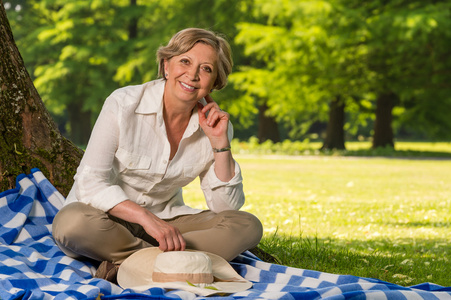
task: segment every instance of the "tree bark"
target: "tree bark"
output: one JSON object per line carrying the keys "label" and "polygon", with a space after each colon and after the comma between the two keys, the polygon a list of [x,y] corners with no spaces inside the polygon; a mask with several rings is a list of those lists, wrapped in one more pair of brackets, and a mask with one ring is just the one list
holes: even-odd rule
{"label": "tree bark", "polygon": [[267,140],[270,140],[275,143],[280,142],[280,134],[279,134],[277,121],[272,117],[265,115],[268,108],[266,101],[265,103],[259,105],[259,111],[258,120],[259,120],[258,127],[258,132],[257,136],[260,143],[262,143]]}
{"label": "tree bark", "polygon": [[321,150],[327,149],[330,150],[335,149],[344,150],[345,148],[344,130],[345,114],[345,104],[343,100],[342,102],[339,95],[330,102],[329,109],[329,118],[326,131],[326,137],[323,144]]}
{"label": "tree bark", "polygon": [[25,67],[21,56],[15,43],[2,1],[0,0],[0,139],[0,192],[15,187],[15,177],[22,173],[29,173],[32,168],[39,168],[55,187],[65,196],[72,186],[74,174],[84,152],[62,136],[39,96]]}
{"label": "tree bark", "polygon": [[392,127],[392,112],[397,98],[395,94],[391,92],[386,93],[382,93],[378,96],[376,106],[376,117],[374,127],[373,143],[372,148],[384,147],[388,146],[390,147],[394,147],[394,137]]}

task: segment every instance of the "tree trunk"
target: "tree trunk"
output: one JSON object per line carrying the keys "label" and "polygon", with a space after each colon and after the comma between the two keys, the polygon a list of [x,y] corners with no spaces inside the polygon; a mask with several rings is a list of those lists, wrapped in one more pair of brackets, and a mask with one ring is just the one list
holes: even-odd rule
{"label": "tree trunk", "polygon": [[330,150],[335,149],[345,150],[344,133],[345,111],[345,104],[343,100],[342,102],[339,95],[330,102],[329,109],[329,118],[326,131],[326,137],[323,144],[321,150],[328,149]]}
{"label": "tree trunk", "polygon": [[259,112],[258,121],[259,119],[258,128],[258,138],[260,143],[261,143],[267,140],[270,140],[275,143],[280,142],[280,134],[279,134],[277,121],[272,117],[265,115],[268,108],[266,102],[259,106]]}
{"label": "tree trunk", "polygon": [[0,192],[15,187],[15,177],[22,173],[29,173],[31,168],[39,168],[59,191],[66,196],[72,185],[75,172],[84,151],[75,146],[61,135],[55,123],[46,109],[31,80],[15,43],[2,1],[0,0],[0,126]]}
{"label": "tree trunk", "polygon": [[394,139],[392,127],[392,111],[394,107],[397,98],[395,94],[391,92],[380,94],[377,99],[376,110],[376,117],[374,127],[373,145],[372,146],[374,149],[380,147],[385,147],[387,146],[394,147]]}
{"label": "tree trunk", "polygon": [[70,137],[71,141],[72,141],[78,145],[87,145],[92,130],[91,125],[91,111],[83,111],[82,107],[84,103],[80,102],[72,102],[67,105],[68,113],[68,119],[71,129],[70,133]]}
{"label": "tree trunk", "polygon": [[[133,17],[130,21],[129,28],[129,40],[135,39],[137,37],[138,33],[138,19],[137,17]],[[130,6],[132,7],[136,7],[137,5],[137,0],[130,0]]]}

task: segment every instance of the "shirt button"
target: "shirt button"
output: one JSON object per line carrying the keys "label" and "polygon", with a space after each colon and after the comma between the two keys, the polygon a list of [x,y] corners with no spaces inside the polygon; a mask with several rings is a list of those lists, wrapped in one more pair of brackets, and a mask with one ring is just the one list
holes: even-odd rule
{"label": "shirt button", "polygon": [[163,160],[163,163],[166,164],[167,162],[167,160]]}

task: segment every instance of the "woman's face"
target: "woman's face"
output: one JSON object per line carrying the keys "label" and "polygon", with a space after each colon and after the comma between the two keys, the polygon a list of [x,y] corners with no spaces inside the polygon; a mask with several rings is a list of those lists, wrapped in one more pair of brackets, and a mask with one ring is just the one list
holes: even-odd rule
{"label": "woman's face", "polygon": [[189,101],[196,102],[210,93],[216,79],[218,71],[218,56],[216,52],[211,46],[201,43],[196,43],[194,47],[187,52],[165,61],[165,72],[167,76],[166,88],[168,93],[172,96],[183,101]]}

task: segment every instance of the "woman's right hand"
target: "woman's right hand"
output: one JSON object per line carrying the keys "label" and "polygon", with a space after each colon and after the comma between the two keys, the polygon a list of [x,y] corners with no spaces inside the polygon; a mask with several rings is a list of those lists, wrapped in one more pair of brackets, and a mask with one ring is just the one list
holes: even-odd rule
{"label": "woman's right hand", "polygon": [[171,225],[158,217],[146,209],[135,203],[129,200],[127,200],[118,204],[108,211],[110,214],[123,220],[141,225],[145,231],[159,243],[159,249],[163,251],[185,251],[186,243],[178,228]]}
{"label": "woman's right hand", "polygon": [[158,241],[159,245],[159,249],[163,251],[185,251],[186,243],[178,228],[173,226],[149,212],[147,213],[148,217],[141,224],[146,232]]}

